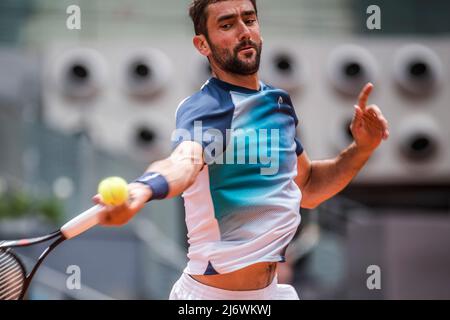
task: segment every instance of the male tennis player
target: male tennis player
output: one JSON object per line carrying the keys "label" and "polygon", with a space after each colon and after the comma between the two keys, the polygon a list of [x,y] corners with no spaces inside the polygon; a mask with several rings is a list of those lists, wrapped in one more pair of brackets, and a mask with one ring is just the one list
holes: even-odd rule
{"label": "male tennis player", "polygon": [[[277,264],[284,261],[284,253],[300,222],[299,207],[313,208],[341,191],[360,170],[383,139],[387,139],[389,135],[387,122],[376,105],[366,105],[373,85],[369,84],[361,91],[351,127],[354,141],[334,159],[311,162],[296,135],[297,118],[288,93],[260,82],[258,74],[262,44],[255,0],[194,0],[189,10],[195,29],[193,43],[198,52],[209,59],[213,75],[200,90],[181,103],[176,114],[176,131],[173,136],[174,150],[169,158],[151,164],[145,174],[129,185],[131,201],[122,207],[110,208],[104,216],[103,225],[120,225],[126,223],[150,200],[174,197],[183,193],[189,242],[188,264],[182,276],[175,284],[169,299],[299,299],[294,287],[277,284]],[[101,201],[97,195],[95,201]]]}

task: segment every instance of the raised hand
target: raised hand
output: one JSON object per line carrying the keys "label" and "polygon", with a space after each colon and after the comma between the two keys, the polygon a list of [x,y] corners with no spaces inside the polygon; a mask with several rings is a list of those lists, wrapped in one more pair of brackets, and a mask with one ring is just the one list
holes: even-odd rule
{"label": "raised hand", "polygon": [[388,121],[386,120],[378,106],[373,104],[367,105],[369,96],[373,89],[373,84],[369,83],[362,89],[358,99],[358,104],[354,106],[355,112],[350,128],[351,131],[356,144],[360,149],[371,152],[378,147],[382,140],[388,139],[389,135]]}

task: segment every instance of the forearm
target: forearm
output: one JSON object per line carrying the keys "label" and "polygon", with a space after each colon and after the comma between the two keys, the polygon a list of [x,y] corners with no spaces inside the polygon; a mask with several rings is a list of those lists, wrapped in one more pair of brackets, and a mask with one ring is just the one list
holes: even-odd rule
{"label": "forearm", "polygon": [[309,178],[302,191],[303,195],[304,203],[306,207],[315,207],[321,203],[332,197],[344,189],[357,174],[365,164],[369,158],[372,152],[358,148],[354,142],[349,147],[344,150],[334,159],[326,160],[312,161]]}
{"label": "forearm", "polygon": [[[128,200],[125,204],[118,206],[110,206],[104,209],[100,221],[101,225],[118,226],[125,224],[137,214],[145,205],[151,199],[161,199],[174,197],[180,194],[192,184],[203,167],[203,161],[202,146],[196,143],[187,141],[180,144],[169,158],[155,162],[149,166],[146,172],[152,174],[143,175],[134,182],[128,185]],[[94,202],[105,205],[102,200],[99,194],[93,197]]]}
{"label": "forearm", "polygon": [[179,195],[192,185],[203,166],[202,148],[198,145],[193,144],[181,146],[174,151],[171,156],[163,160],[158,161],[151,164],[145,172],[153,172],[161,174],[165,179],[169,186],[169,192],[166,198],[171,198]]}

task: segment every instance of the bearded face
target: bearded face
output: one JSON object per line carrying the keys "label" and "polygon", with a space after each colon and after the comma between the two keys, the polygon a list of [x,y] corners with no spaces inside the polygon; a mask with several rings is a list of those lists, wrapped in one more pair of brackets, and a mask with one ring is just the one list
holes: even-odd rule
{"label": "bearded face", "polygon": [[208,41],[210,47],[212,52],[212,58],[219,67],[223,70],[234,74],[243,75],[251,75],[256,73],[259,69],[262,50],[262,43],[258,44],[250,40],[244,40],[232,49],[227,48],[223,48]]}

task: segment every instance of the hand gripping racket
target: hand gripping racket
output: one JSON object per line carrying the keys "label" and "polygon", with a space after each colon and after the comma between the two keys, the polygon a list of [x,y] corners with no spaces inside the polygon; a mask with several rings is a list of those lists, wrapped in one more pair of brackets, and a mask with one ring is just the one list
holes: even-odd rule
{"label": "hand gripping racket", "polygon": [[[100,216],[104,207],[101,205],[96,205],[77,216],[65,224],[57,231],[41,237],[17,240],[5,241],[0,241],[0,300],[22,300],[24,297],[32,279],[42,262],[51,251],[61,243],[66,240],[77,236],[98,224]],[[55,239],[41,254],[31,272],[27,275],[24,265],[13,251],[12,248],[17,247],[24,247],[44,242],[51,239]]]}

